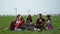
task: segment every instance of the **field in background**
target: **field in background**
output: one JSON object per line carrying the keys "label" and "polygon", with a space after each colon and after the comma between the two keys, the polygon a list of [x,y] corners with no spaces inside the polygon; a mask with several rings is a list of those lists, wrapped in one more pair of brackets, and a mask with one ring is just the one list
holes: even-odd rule
{"label": "field in background", "polygon": [[[4,30],[8,27],[9,27],[11,21],[14,20],[15,20],[16,17],[14,16],[0,16],[0,34],[60,34],[60,16],[51,16],[53,27],[54,25],[54,30],[51,31],[47,30],[48,31],[44,30],[42,32],[32,31],[24,31],[18,32],[20,31],[16,31]],[[36,23],[37,16],[33,16],[32,18],[34,23],[35,21]],[[26,19],[26,16],[24,16],[24,19]],[[47,18],[45,16],[42,18]]]}

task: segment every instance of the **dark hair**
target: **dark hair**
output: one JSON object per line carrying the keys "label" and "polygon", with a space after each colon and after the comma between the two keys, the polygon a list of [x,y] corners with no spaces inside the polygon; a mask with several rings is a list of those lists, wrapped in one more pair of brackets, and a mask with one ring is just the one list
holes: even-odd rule
{"label": "dark hair", "polygon": [[46,15],[46,17],[50,17],[50,15]]}
{"label": "dark hair", "polygon": [[[29,14],[26,20],[27,22],[27,20],[32,20],[31,14],[30,16]],[[29,18],[30,18],[31,19],[29,19]]]}
{"label": "dark hair", "polygon": [[24,19],[22,15],[20,18],[23,23],[24,23],[25,20]]}
{"label": "dark hair", "polygon": [[15,18],[17,18],[21,15],[17,15],[17,17]]}
{"label": "dark hair", "polygon": [[41,15],[43,14],[39,13],[40,16],[43,16]]}
{"label": "dark hair", "polygon": [[24,19],[22,15],[20,18],[22,21]]}
{"label": "dark hair", "polygon": [[49,20],[51,20],[50,17],[50,15],[46,15],[47,18],[48,16]]}
{"label": "dark hair", "polygon": [[39,14],[39,18],[42,18],[42,14],[40,12]]}

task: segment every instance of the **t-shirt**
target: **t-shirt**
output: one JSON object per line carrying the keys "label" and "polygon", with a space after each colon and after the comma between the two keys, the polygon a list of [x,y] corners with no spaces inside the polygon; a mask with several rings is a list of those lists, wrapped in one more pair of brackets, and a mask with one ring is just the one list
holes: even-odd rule
{"label": "t-shirt", "polygon": [[48,19],[46,23],[51,23],[50,19],[49,21]]}
{"label": "t-shirt", "polygon": [[37,19],[36,24],[43,24],[45,21],[43,18],[41,19]]}

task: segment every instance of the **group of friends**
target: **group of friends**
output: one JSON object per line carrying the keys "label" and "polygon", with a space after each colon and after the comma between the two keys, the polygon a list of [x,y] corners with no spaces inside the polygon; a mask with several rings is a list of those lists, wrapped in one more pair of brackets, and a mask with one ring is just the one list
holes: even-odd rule
{"label": "group of friends", "polygon": [[49,30],[53,30],[53,27],[51,21],[50,15],[46,15],[46,19],[43,18],[41,13],[37,15],[39,16],[36,17],[38,17],[36,21],[37,22],[33,22],[32,17],[31,15],[27,15],[29,16],[25,19],[27,20],[24,20],[23,16],[19,15],[16,16],[16,20],[12,21],[9,28],[11,30],[15,30],[22,31],[27,30],[36,31]]}

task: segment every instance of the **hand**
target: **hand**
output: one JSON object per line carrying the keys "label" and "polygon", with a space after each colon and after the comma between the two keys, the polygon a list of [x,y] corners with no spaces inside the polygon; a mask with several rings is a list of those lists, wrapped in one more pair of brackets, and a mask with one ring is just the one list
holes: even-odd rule
{"label": "hand", "polygon": [[15,30],[17,29],[16,27]]}

